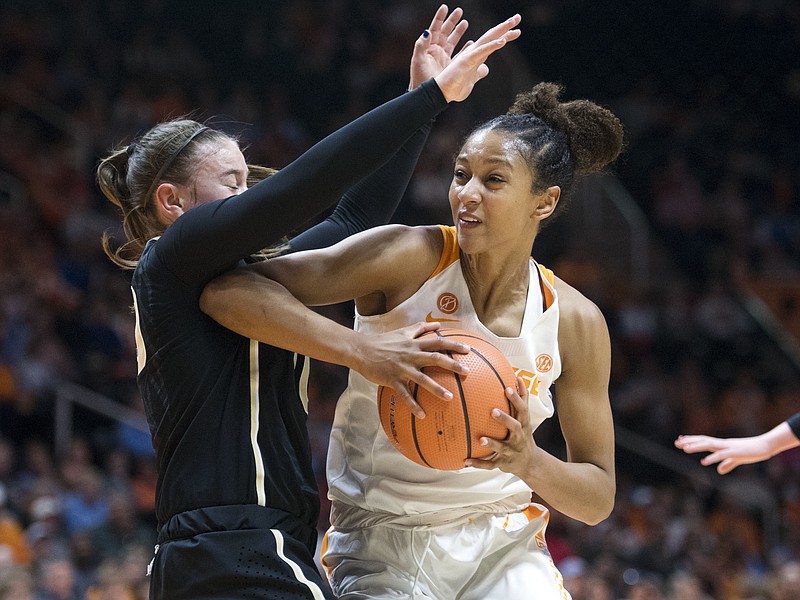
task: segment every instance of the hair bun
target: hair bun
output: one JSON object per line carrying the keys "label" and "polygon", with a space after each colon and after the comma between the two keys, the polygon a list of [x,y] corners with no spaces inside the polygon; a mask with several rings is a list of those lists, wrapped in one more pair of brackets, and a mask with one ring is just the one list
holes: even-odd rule
{"label": "hair bun", "polygon": [[580,100],[561,102],[560,98],[563,88],[560,84],[542,81],[529,91],[518,94],[508,113],[512,115],[531,115],[540,119],[555,130],[564,134],[573,160],[576,174],[583,175],[596,172],[617,158],[623,147],[623,128],[621,122],[611,111],[588,100]]}
{"label": "hair bun", "polygon": [[559,104],[559,98],[563,90],[562,86],[558,84],[549,82],[543,82],[538,84],[531,90],[527,92],[522,92],[517,95],[513,104],[507,113],[512,114],[532,114],[537,116],[557,108]]}

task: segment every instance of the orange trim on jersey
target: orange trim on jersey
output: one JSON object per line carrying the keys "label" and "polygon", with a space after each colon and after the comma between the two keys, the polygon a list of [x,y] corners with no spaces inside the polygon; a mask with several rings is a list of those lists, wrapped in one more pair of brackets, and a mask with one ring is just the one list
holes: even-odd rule
{"label": "orange trim on jersey", "polygon": [[[460,258],[460,249],[458,243],[456,229],[454,226],[450,226],[438,225],[443,237],[443,247],[440,259],[436,267],[428,279],[435,277]],[[553,305],[555,301],[553,289],[555,280],[554,273],[549,269],[537,263],[538,270],[550,285],[542,285],[544,299],[545,309]]]}
{"label": "orange trim on jersey", "polygon": [[437,275],[459,259],[460,254],[455,227],[450,226],[438,225],[443,236],[443,246],[442,253],[440,260],[435,269],[429,277],[429,279]]}
{"label": "orange trim on jersey", "polygon": [[548,509],[534,504],[530,504],[520,512],[531,522],[540,518],[544,520],[544,525],[538,529],[534,536],[535,542],[539,548],[546,548],[545,531],[546,528],[549,523],[549,518],[550,514]]}
{"label": "orange trim on jersey", "polygon": [[321,541],[320,548],[320,552],[319,556],[320,564],[328,577],[330,577],[331,573],[331,568],[324,562],[324,557],[327,552],[329,543],[328,539],[330,530],[333,528],[331,527],[325,531]]}
{"label": "orange trim on jersey", "polygon": [[532,504],[528,504],[521,512],[525,515],[529,522],[533,521],[535,519],[542,517],[544,518],[546,523],[550,522],[549,521],[549,511],[543,507]]}
{"label": "orange trim on jersey", "polygon": [[553,292],[554,282],[554,273],[549,269],[537,263],[539,270],[551,287],[545,286],[541,286],[544,294],[545,307],[548,308],[553,304],[555,300]]}

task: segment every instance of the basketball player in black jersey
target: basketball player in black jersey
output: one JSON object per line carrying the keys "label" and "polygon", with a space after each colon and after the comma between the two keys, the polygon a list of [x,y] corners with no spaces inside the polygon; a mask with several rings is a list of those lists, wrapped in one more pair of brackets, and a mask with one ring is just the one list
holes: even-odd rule
{"label": "basketball player in black jersey", "polygon": [[[451,101],[463,101],[486,72],[485,58],[519,35],[517,16],[497,26],[450,58],[466,27],[459,8],[449,14],[443,5],[413,50],[410,92],[368,113],[322,141],[288,166],[248,189],[249,169],[236,141],[221,132],[187,119],[159,124],[131,144],[112,153],[98,166],[97,180],[106,197],[121,209],[127,242],[113,251],[105,238],[104,249],[118,265],[133,270],[132,281],[136,319],[138,378],[155,447],[158,475],[156,502],[160,541],[152,565],[150,599],[191,600],[249,598],[316,599],[329,598],[313,561],[319,505],[306,428],[306,404],[302,383],[308,363],[302,356],[251,341],[219,326],[199,310],[199,298],[206,282],[284,237],[341,197],[331,218],[294,238],[287,246],[292,251],[325,246],[361,229],[387,221],[403,193],[433,118]],[[462,371],[443,351],[463,351],[462,345],[442,340],[420,342],[414,337],[438,325],[423,324],[379,337],[352,336],[329,343],[352,345],[355,369],[376,382],[397,388],[412,380],[443,396],[445,391],[420,372],[423,366],[434,365]]]}

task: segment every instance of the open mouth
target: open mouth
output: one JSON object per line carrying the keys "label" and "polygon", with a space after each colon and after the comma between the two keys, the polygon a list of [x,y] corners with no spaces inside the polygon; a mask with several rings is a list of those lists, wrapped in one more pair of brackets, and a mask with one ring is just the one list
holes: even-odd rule
{"label": "open mouth", "polygon": [[463,227],[470,227],[479,225],[482,221],[476,217],[472,215],[464,214],[460,214],[458,217],[460,225]]}

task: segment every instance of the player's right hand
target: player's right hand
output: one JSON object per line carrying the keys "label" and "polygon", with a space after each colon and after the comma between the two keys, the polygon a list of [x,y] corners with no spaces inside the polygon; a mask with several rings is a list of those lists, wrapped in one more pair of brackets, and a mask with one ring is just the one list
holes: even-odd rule
{"label": "player's right hand", "polygon": [[421,322],[416,324],[381,334],[363,334],[359,336],[361,348],[359,363],[355,370],[374,383],[391,388],[396,391],[403,401],[407,403],[417,417],[424,418],[424,412],[414,399],[410,390],[416,384],[438,397],[448,400],[452,398],[452,393],[424,373],[422,368],[434,366],[463,375],[470,371],[467,367],[446,354],[448,351],[466,355],[470,349],[468,345],[448,338],[430,336],[423,339],[417,339],[425,333],[439,329],[440,323]]}

